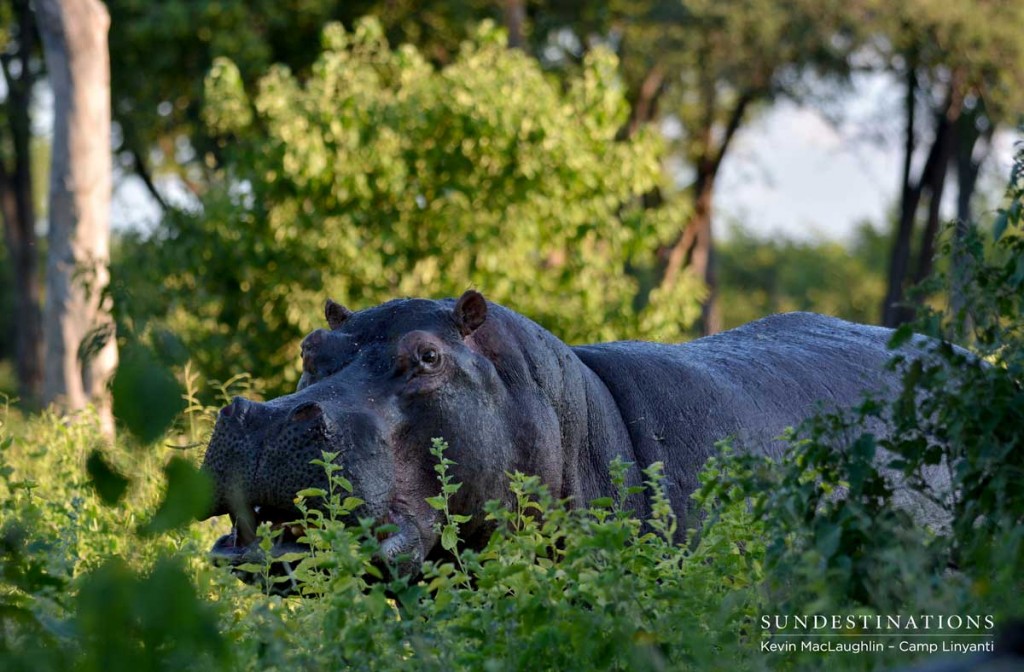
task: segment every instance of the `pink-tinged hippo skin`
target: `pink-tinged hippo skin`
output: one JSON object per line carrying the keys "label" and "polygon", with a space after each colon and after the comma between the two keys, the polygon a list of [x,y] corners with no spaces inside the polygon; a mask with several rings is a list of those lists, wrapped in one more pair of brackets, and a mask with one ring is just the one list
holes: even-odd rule
{"label": "pink-tinged hippo skin", "polygon": [[[784,447],[778,436],[817,410],[855,405],[866,392],[891,393],[899,384],[899,373],[887,369],[891,331],[809,313],[775,315],[711,337],[676,345],[632,341],[570,347],[529,319],[470,290],[457,300],[400,299],[354,313],[329,300],[325,311],[330,328],[315,331],[303,341],[303,374],[297,392],[262,403],[237,398],[220,412],[202,467],[216,484],[212,516],[230,514],[235,527],[211,551],[222,562],[239,564],[259,556],[253,529],[260,521],[282,522],[296,519],[295,492],[308,487],[327,488],[324,470],[310,462],[331,450],[364,504],[356,515],[390,523],[398,530],[383,541],[382,552],[403,571],[415,572],[422,561],[444,556],[434,527],[439,515],[425,500],[440,491],[429,446],[435,436],[447,441],[454,479],[463,485],[451,500],[451,512],[473,516],[461,531],[468,545],[482,547],[492,531],[481,512],[486,500],[510,500],[508,474],[516,471],[538,475],[554,494],[581,505],[614,492],[607,465],[617,456],[634,464],[629,476],[633,484],[641,482],[640,470],[655,461],[663,461],[669,498],[684,530],[698,473],[720,439],[732,437],[739,449],[779,457]],[[644,495],[634,495],[628,503],[642,517],[650,511]],[[274,553],[301,549],[295,538],[285,534]]]}

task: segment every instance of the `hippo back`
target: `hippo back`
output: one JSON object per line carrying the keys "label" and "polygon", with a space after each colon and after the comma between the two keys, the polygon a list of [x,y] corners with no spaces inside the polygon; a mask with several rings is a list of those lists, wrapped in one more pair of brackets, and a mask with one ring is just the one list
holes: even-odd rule
{"label": "hippo back", "polygon": [[732,437],[737,450],[779,457],[787,445],[778,438],[788,427],[796,426],[815,411],[849,407],[869,393],[890,394],[899,381],[899,374],[885,368],[893,353],[886,347],[892,331],[810,313],[790,313],[771,316],[717,335],[678,345],[631,341],[574,347],[575,354],[606,384],[627,426],[637,463],[642,466],[661,460],[665,465],[669,495],[677,512],[685,512],[702,464],[714,451],[716,441]]}

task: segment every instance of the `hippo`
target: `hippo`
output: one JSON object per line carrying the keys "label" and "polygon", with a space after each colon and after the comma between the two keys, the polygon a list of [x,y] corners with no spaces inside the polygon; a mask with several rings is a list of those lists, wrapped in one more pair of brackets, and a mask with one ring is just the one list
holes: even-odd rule
{"label": "hippo", "polygon": [[[394,529],[381,543],[381,555],[413,573],[423,561],[445,557],[436,527],[439,515],[426,501],[440,489],[430,449],[433,438],[446,440],[454,479],[463,485],[450,499],[451,513],[472,516],[460,529],[466,546],[483,547],[493,530],[482,512],[489,499],[510,503],[509,473],[536,474],[554,495],[580,507],[615,493],[608,465],[617,457],[631,463],[630,485],[642,482],[640,470],[655,462],[663,463],[665,491],[684,534],[701,468],[722,439],[731,438],[736,449],[779,458],[788,445],[778,437],[816,411],[850,407],[869,393],[890,394],[899,387],[899,372],[889,368],[891,330],[803,312],[774,315],[716,335],[681,344],[623,341],[571,347],[534,322],[470,289],[457,299],[398,299],[356,313],[328,299],[325,311],[328,328],[312,332],[302,343],[303,372],[296,392],[261,403],[237,397],[219,412],[202,467],[215,484],[212,516],[229,514],[235,526],[210,551],[218,561],[236,564],[251,560],[258,550],[254,530],[260,521],[278,525],[299,517],[293,498],[302,488],[327,488],[324,469],[310,462],[330,450],[363,501],[358,517],[369,517]],[[651,512],[646,495],[634,493],[626,503],[642,518]],[[274,554],[302,549],[294,534],[280,537]]]}

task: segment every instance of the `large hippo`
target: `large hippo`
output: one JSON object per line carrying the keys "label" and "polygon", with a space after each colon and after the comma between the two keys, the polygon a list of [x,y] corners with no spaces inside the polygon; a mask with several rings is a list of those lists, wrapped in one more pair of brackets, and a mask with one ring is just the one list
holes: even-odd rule
{"label": "large hippo", "polygon": [[[231,514],[235,528],[216,543],[212,554],[231,563],[253,557],[255,523],[295,520],[294,493],[306,487],[327,487],[323,469],[309,462],[332,450],[365,504],[362,513],[397,528],[381,545],[386,558],[403,557],[409,569],[442,553],[435,527],[439,515],[425,500],[440,491],[429,449],[434,436],[446,439],[455,477],[463,485],[451,501],[453,512],[474,516],[462,529],[467,545],[482,546],[491,532],[481,512],[488,499],[509,500],[508,473],[516,471],[538,475],[554,494],[582,505],[613,492],[608,466],[616,455],[636,465],[631,478],[652,462],[663,461],[668,495],[683,531],[699,470],[722,438],[733,437],[738,448],[778,457],[785,445],[776,437],[820,407],[844,407],[859,401],[867,390],[885,392],[897,386],[898,374],[886,369],[890,331],[809,313],[775,315],[720,334],[679,345],[631,341],[571,347],[525,317],[469,291],[456,300],[400,299],[354,313],[329,300],[326,311],[329,328],[314,332],[303,341],[303,375],[297,392],[262,403],[237,398],[220,412],[203,465],[215,483],[214,515]],[[648,503],[638,494],[629,504],[644,516]],[[286,532],[280,548],[294,548],[295,542]]]}

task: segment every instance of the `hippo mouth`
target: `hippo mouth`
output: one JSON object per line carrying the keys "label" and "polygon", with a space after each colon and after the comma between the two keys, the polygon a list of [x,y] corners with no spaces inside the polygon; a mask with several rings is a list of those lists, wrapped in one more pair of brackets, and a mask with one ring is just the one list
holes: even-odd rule
{"label": "hippo mouth", "polygon": [[[270,588],[271,594],[292,595],[301,593],[299,582],[293,568],[298,561],[296,554],[305,555],[311,552],[311,546],[304,541],[306,530],[300,521],[295,520],[294,512],[288,513],[254,506],[238,514],[229,514],[232,525],[230,532],[217,539],[209,551],[210,561],[219,566],[230,566],[233,574],[246,583],[263,586],[266,577],[246,565],[268,565],[267,552],[262,548],[256,531],[262,523],[268,523],[273,539],[269,552],[269,577],[287,577],[286,581],[274,581]],[[386,513],[378,518],[376,537],[379,546],[372,563],[386,576],[390,574],[415,574],[424,559],[421,533],[410,517],[389,507]]]}
{"label": "hippo mouth", "polygon": [[260,507],[256,506],[245,516],[230,515],[232,526],[230,532],[222,536],[215,542],[210,551],[211,559],[218,563],[235,565],[250,562],[263,562],[263,552],[260,547],[256,529],[262,522],[268,522],[275,539],[271,551],[272,558],[277,558],[287,553],[304,553],[309,551],[309,545],[298,540],[306,534],[304,528],[290,519],[286,521],[281,516],[259,517]]}
{"label": "hippo mouth", "polygon": [[[232,573],[246,583],[264,586],[265,578],[261,573],[250,570],[246,565],[264,566],[268,563],[267,554],[261,546],[256,530],[263,523],[269,523],[274,540],[270,549],[269,576],[276,579],[269,588],[271,593],[281,595],[296,594],[300,589],[293,568],[294,554],[307,554],[310,550],[309,545],[298,540],[306,535],[304,528],[294,522],[293,517],[276,512],[261,512],[261,507],[255,506],[239,515],[229,514],[232,524],[231,531],[217,539],[209,551],[209,557],[215,565],[232,567]],[[286,581],[277,581],[276,577],[287,577]]]}

